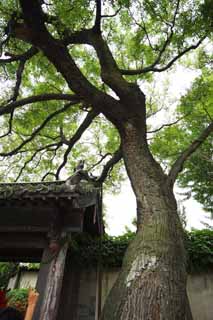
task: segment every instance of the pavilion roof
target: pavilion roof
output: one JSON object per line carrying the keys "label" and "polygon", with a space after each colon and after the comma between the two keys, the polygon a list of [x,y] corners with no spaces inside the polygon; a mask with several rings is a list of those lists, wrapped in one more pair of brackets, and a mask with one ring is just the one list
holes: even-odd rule
{"label": "pavilion roof", "polygon": [[70,186],[66,184],[66,181],[55,181],[53,182],[42,182],[20,183],[0,183],[0,199],[1,203],[10,200],[24,200],[30,201],[39,200],[47,201],[53,199],[57,200],[62,199],[72,200],[75,199],[78,203],[77,207],[86,207],[90,205],[95,204],[98,191],[91,182],[85,181],[81,181],[78,185]]}

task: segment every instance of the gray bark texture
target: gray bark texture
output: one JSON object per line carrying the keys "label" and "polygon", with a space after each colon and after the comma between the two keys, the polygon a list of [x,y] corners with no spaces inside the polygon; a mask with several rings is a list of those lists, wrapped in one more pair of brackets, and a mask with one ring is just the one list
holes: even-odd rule
{"label": "gray bark texture", "polygon": [[162,171],[160,166],[156,163],[149,151],[147,144],[143,140],[140,129],[131,120],[125,127],[121,136],[125,164],[137,199],[138,213],[138,230],[135,238],[132,242],[127,250],[123,263],[123,267],[118,280],[109,295],[103,311],[102,320],[172,320],[191,320],[192,316],[190,310],[186,290],[186,259],[183,241],[183,231],[177,213],[177,208],[175,199],[172,191],[167,182],[167,178]]}

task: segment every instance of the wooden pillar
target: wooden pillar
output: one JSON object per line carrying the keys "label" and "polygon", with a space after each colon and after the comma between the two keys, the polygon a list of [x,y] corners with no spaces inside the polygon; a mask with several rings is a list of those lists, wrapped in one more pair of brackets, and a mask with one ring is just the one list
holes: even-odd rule
{"label": "wooden pillar", "polygon": [[60,249],[60,250],[54,257],[50,251],[49,247],[45,249],[43,255],[36,288],[39,293],[39,298],[35,310],[33,317],[33,320],[55,320],[57,317],[58,308],[60,297],[66,257],[68,247],[68,243],[65,243]]}
{"label": "wooden pillar", "polygon": [[63,211],[60,207],[56,202],[55,206],[55,210],[52,211],[52,215],[50,223],[50,228],[47,237],[49,238],[49,242],[45,250],[44,250],[42,259],[36,288],[39,294],[39,298],[36,306],[32,320],[55,320],[57,316],[59,302],[64,272],[65,263],[68,247],[68,243],[64,241],[66,234],[63,234],[62,230],[63,224]]}

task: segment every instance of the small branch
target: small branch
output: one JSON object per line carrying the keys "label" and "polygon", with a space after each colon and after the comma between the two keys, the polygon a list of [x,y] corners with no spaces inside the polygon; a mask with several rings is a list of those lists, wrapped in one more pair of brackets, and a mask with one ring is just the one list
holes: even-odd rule
{"label": "small branch", "polygon": [[10,101],[14,101],[13,102],[17,100],[19,94],[19,90],[21,85],[22,77],[23,74],[26,61],[27,60],[21,60],[18,67],[16,74],[16,83],[14,88],[14,92],[12,98],[11,97]]}
{"label": "small branch", "polygon": [[67,141],[68,146],[64,154],[64,157],[62,162],[59,166],[55,175],[57,180],[59,179],[59,176],[61,171],[64,167],[66,164],[68,160],[68,157],[73,147],[77,141],[79,141],[82,135],[88,127],[89,127],[93,120],[99,113],[95,111],[90,111],[92,112],[89,112],[75,133],[70,140]]}
{"label": "small branch", "polygon": [[[31,59],[34,55],[38,53],[38,51],[36,48],[32,47],[30,49],[23,54],[21,55],[16,56],[11,59],[10,60],[9,58],[10,62],[15,61],[19,61],[19,64],[18,68],[16,72],[16,81],[15,86],[13,90],[13,95],[9,100],[8,102],[15,102],[17,99],[19,94],[19,90],[21,85],[22,77],[24,70],[25,65],[27,61]],[[4,64],[2,60],[0,60],[0,64]],[[3,59],[4,61],[6,60],[4,59]],[[7,62],[8,64],[8,61]]]}
{"label": "small branch", "polygon": [[156,129],[151,131],[147,131],[147,133],[154,133],[158,132],[165,127],[169,127],[176,124],[182,120],[189,115],[189,113],[187,114],[182,117],[171,123],[161,125],[160,127]]}
{"label": "small branch", "polygon": [[122,150],[121,145],[118,150],[114,153],[112,157],[106,164],[103,169],[101,174],[95,182],[95,184],[99,185],[103,184],[103,183],[106,179],[108,175],[111,171],[115,165],[116,164],[122,159]]}
{"label": "small branch", "polygon": [[213,122],[213,119],[207,108],[206,109],[205,105],[201,106],[203,107],[203,109],[207,115],[211,122],[212,120]]}
{"label": "small branch", "polygon": [[8,122],[9,126],[8,127],[8,131],[4,134],[0,136],[0,139],[5,137],[9,135],[12,131],[12,127],[13,119],[14,112],[12,111],[10,115],[9,121]]}
{"label": "small branch", "polygon": [[49,171],[42,177],[41,181],[45,181],[46,178],[50,175],[54,176],[55,180],[56,178],[56,174],[50,171]]}
{"label": "small branch", "polygon": [[197,149],[206,139],[211,133],[213,130],[213,122],[211,122],[207,128],[205,128],[199,137],[191,143],[187,149],[185,149],[174,163],[172,166],[167,179],[169,185],[173,186],[176,180],[179,173],[183,170],[183,166],[186,160],[190,157],[192,153],[194,153]]}
{"label": "small branch", "polygon": [[24,164],[20,170],[15,180],[13,181],[17,182],[20,177],[25,169],[26,169],[27,165],[32,161],[33,161],[33,160],[37,154],[38,153],[37,150],[36,150],[31,157],[27,160],[26,160]]}
{"label": "small branch", "polygon": [[43,94],[35,96],[33,96],[21,99],[0,107],[0,116],[4,114],[8,114],[12,112],[17,108],[23,106],[37,102],[47,101],[54,100],[63,100],[72,101],[77,103],[81,101],[80,97],[76,95],[68,94],[63,94],[51,93],[49,94]]}
{"label": "small branch", "polygon": [[75,102],[73,103],[69,103],[67,104],[62,108],[49,115],[38,128],[33,131],[29,138],[25,140],[17,147],[11,151],[6,153],[0,153],[0,156],[6,157],[8,156],[12,156],[16,154],[20,150],[27,144],[34,139],[37,135],[47,124],[51,120],[56,116],[61,113],[65,112],[69,107],[75,104]]}
{"label": "small branch", "polygon": [[160,61],[160,59],[162,55],[162,50],[161,50],[159,55],[153,64],[144,68],[139,69],[131,70],[122,69],[120,70],[123,75],[134,75],[143,74],[149,72],[162,72],[168,69],[179,59],[185,54],[192,50],[194,50],[199,47],[206,37],[207,36],[203,37],[194,45],[192,45],[185,49],[174,57],[174,58],[170,60],[170,62],[166,65],[162,67],[158,68],[156,66]]}
{"label": "small branch", "polygon": [[148,113],[147,114],[146,118],[148,119],[149,118],[156,115],[158,113],[164,109],[164,106],[161,106],[158,110]]}
{"label": "small branch", "polygon": [[88,171],[91,171],[92,170],[99,165],[100,165],[105,158],[112,155],[111,153],[107,153],[103,155],[102,154],[100,160],[98,161],[90,167],[89,166]]}
{"label": "small branch", "polygon": [[121,11],[122,7],[121,5],[115,12],[114,14],[108,15],[102,15],[101,18],[110,18],[114,17]]}

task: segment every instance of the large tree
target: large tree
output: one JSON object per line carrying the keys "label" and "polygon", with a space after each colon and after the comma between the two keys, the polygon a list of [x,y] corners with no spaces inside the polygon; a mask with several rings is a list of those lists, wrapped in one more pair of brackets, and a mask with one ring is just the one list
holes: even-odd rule
{"label": "large tree", "polygon": [[[71,152],[78,153],[74,147],[84,132],[95,120],[100,113],[117,129],[121,145],[112,156],[113,143],[108,156],[101,155],[106,161],[102,172],[95,183],[102,183],[114,164],[123,159],[137,201],[137,234],[127,251],[120,276],[109,297],[104,309],[102,319],[130,320],[134,319],[153,320],[162,319],[175,320],[192,319],[186,292],[186,261],[182,229],[177,213],[177,208],[173,190],[173,186],[187,159],[203,142],[213,130],[213,122],[209,123],[175,160],[166,175],[151,153],[148,142],[146,121],[151,112],[147,107],[143,86],[145,79],[150,81],[154,72],[162,72],[172,67],[178,59],[201,45],[210,33],[211,26],[211,3],[193,0],[160,1],[138,0],[102,1],[76,0],[70,1],[8,0],[0,4],[2,32],[2,77],[11,77],[12,82],[7,82],[9,86],[14,83],[13,90],[6,90],[2,97],[2,104],[0,114],[4,116],[3,124],[8,123],[8,130],[2,134],[3,144],[0,155],[9,162],[13,155],[16,160],[15,166],[19,168],[20,158],[24,163],[24,170],[32,160],[38,157],[37,164],[42,163],[42,170],[54,175],[57,179]],[[109,134],[103,123],[99,128],[103,128],[108,138],[117,139],[115,134]],[[63,155],[63,162],[56,168],[56,159]],[[52,157],[52,170],[48,171],[49,157]],[[53,136],[53,130],[48,130],[49,126],[58,129]],[[87,112],[86,117],[82,120],[82,111]],[[81,120],[81,123],[77,129],[75,122]],[[67,102],[60,108],[59,102]],[[31,125],[36,127],[29,133]]]}

